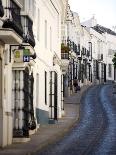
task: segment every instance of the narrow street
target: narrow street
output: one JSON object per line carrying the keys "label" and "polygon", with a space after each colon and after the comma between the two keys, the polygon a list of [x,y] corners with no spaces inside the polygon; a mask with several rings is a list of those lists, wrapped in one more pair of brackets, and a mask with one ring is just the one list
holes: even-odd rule
{"label": "narrow street", "polygon": [[89,89],[84,95],[81,101],[80,114],[80,119],[79,123],[76,124],[72,131],[60,141],[56,143],[42,151],[35,154],[36,155],[56,155],[54,154],[61,155],[115,155],[116,153],[116,103],[116,99],[112,92],[113,88],[112,89],[112,85],[102,85],[100,86],[96,86],[89,88]]}

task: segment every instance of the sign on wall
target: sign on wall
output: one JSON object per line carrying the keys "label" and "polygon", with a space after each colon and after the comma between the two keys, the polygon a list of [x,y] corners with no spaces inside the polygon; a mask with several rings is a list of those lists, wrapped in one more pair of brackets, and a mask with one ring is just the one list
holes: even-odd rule
{"label": "sign on wall", "polygon": [[14,50],[14,61],[17,62],[29,62],[30,60],[30,50],[28,49],[18,49]]}
{"label": "sign on wall", "polygon": [[30,60],[30,50],[28,49],[24,49],[23,52],[23,62],[29,62]]}

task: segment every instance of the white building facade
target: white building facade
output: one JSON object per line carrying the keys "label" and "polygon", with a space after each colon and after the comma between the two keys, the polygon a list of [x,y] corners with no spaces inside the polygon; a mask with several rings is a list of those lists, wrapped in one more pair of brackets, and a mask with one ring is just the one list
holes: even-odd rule
{"label": "white building facade", "polygon": [[29,135],[35,132],[39,124],[49,123],[53,123],[59,119],[62,115],[63,108],[63,103],[61,87],[62,85],[61,81],[62,77],[61,66],[61,22],[63,22],[67,5],[67,0],[56,1],[48,0],[50,1],[40,0],[42,1],[34,0],[10,0],[6,1],[1,1],[0,6],[1,4],[0,17],[1,15],[0,24],[0,89],[0,125],[1,129],[0,138],[0,146],[3,147],[10,144],[14,141],[17,142],[26,141],[30,140]]}
{"label": "white building facade", "polygon": [[3,147],[12,143],[14,138],[20,137],[23,138],[23,137],[28,138],[29,136],[29,131],[31,127],[31,124],[29,125],[30,122],[34,116],[33,113],[33,71],[32,67],[34,64],[35,52],[34,50],[35,42],[32,29],[33,23],[32,17],[29,13],[28,15],[29,5],[27,5],[29,1],[17,1],[10,0],[6,1],[1,1],[4,8],[3,10],[4,14],[2,18],[0,20],[0,39],[2,44],[1,51],[1,75],[2,85],[0,85],[2,94],[1,95],[1,100],[0,123],[1,129],[0,142],[0,146]]}
{"label": "white building facade", "polygon": [[72,12],[69,5],[68,4],[67,13],[67,17],[66,19],[65,26],[63,26],[62,33],[62,44],[61,51],[63,68],[64,80],[64,84],[65,86],[64,91],[65,91],[64,95],[66,96],[71,94],[74,92],[74,88],[73,83],[74,79],[77,79],[80,86],[82,86],[86,84],[90,84],[91,82],[91,76],[92,72],[91,65],[91,49],[90,44],[89,44],[91,40],[91,36],[89,32],[85,27],[81,26],[81,25],[78,14],[74,12]]}
{"label": "white building facade", "polygon": [[83,23],[82,24],[88,28],[91,36],[92,52],[92,75],[93,83],[103,83],[109,81],[114,81],[115,79],[115,72],[112,60],[114,55],[116,51],[116,33],[111,30],[107,28],[97,24],[96,20],[94,17],[87,21],[86,21]]}
{"label": "white building facade", "polygon": [[52,0],[47,1],[43,0],[39,1],[36,0],[34,6],[35,4],[35,12],[34,14],[36,15],[34,21],[34,34],[36,43],[35,50],[37,54],[36,64],[35,67],[34,72],[36,81],[35,82],[35,88],[34,92],[36,96],[34,101],[36,109],[36,113],[37,121],[38,124],[42,124],[56,121],[59,117],[60,119],[62,115],[62,104],[63,104],[61,99],[62,95],[61,90],[61,79],[62,75],[61,68],[61,23],[64,17],[63,17],[65,13],[65,9],[67,5],[67,1],[63,0],[57,1],[50,1]]}
{"label": "white building facade", "polygon": [[116,75],[112,61],[113,56],[116,51],[116,33],[108,29],[97,24],[94,18],[81,24],[77,13],[72,12],[68,4],[68,0],[5,0],[0,0],[0,78],[0,130],[1,128],[0,137],[0,148],[13,143],[13,141],[18,142],[30,140],[29,135],[36,132],[36,129],[42,124],[54,123],[63,116],[65,108],[63,104],[64,96],[71,95],[74,91],[73,80],[77,79],[80,86],[86,85],[91,83],[96,84],[116,80]]}

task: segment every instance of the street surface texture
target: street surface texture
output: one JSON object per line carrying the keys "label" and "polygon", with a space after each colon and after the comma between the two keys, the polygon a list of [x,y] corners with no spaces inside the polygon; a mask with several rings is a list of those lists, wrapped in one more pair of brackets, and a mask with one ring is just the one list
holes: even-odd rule
{"label": "street surface texture", "polygon": [[99,86],[95,86],[90,88],[84,95],[81,101],[80,112],[80,120],[70,132],[70,133],[63,138],[63,139],[56,143],[36,153],[35,155],[87,155],[116,155],[116,98],[112,91],[113,89],[112,85],[103,85]]}

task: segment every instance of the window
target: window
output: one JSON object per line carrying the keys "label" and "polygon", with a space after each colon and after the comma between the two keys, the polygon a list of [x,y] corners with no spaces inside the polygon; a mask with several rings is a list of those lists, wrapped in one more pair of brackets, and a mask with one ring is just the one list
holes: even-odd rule
{"label": "window", "polygon": [[108,64],[108,76],[111,77],[112,77],[112,64]]}
{"label": "window", "polygon": [[58,13],[57,20],[57,29],[58,39],[59,37],[59,22],[60,18],[59,20],[59,15]]}
{"label": "window", "polygon": [[47,72],[45,70],[45,104],[47,104]]}
{"label": "window", "polygon": [[39,42],[39,40],[40,34],[39,36],[40,32],[40,11],[38,7],[38,15],[37,28],[37,38]]}
{"label": "window", "polygon": [[52,51],[52,30],[50,26],[50,51]]}
{"label": "window", "polygon": [[29,0],[28,5],[29,3],[29,8],[27,9],[31,11],[28,12],[31,13],[32,17],[34,14],[34,1],[33,0]]}
{"label": "window", "polygon": [[33,8],[33,17],[34,17],[33,21],[37,20],[36,19],[36,3],[34,1]]}
{"label": "window", "polygon": [[45,20],[45,48],[47,48],[47,20]]}

